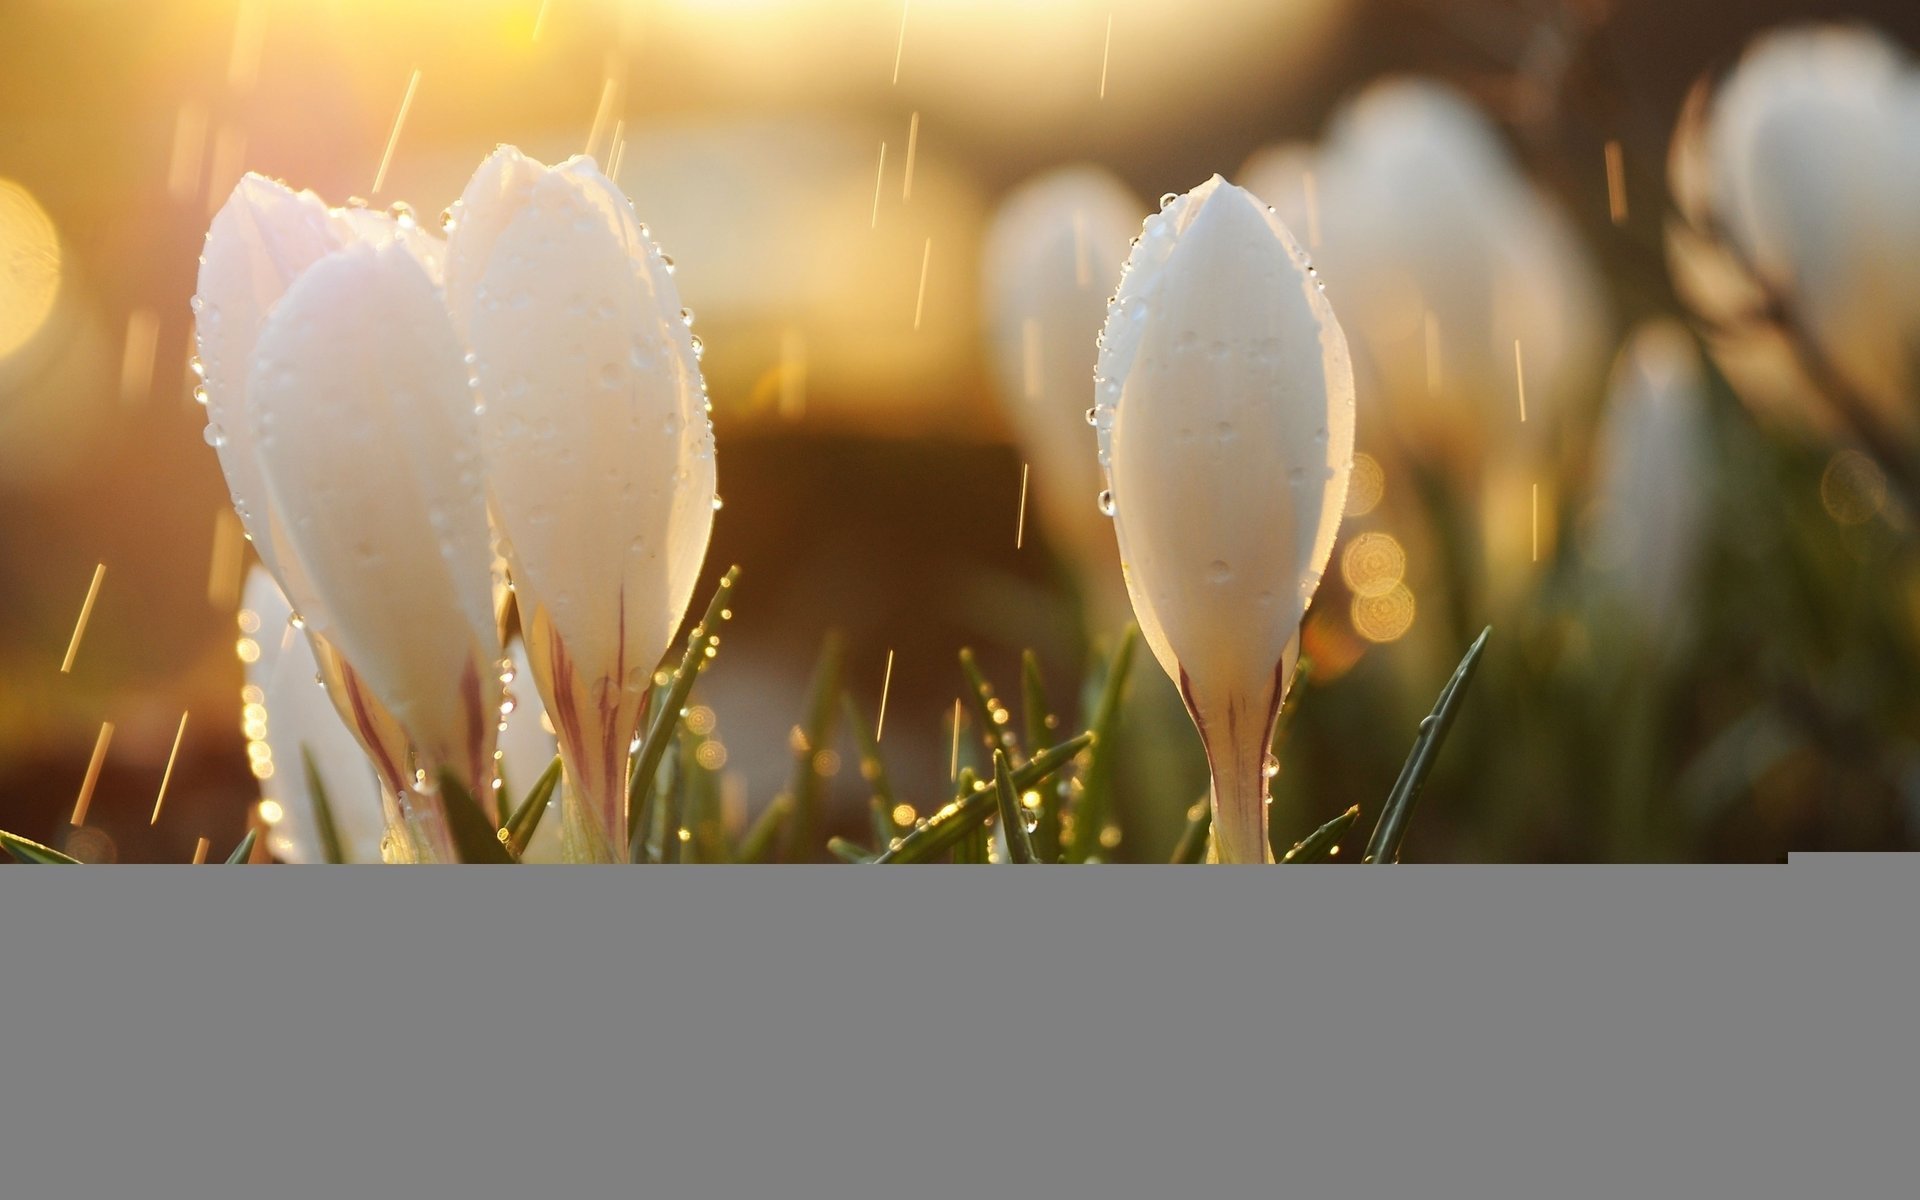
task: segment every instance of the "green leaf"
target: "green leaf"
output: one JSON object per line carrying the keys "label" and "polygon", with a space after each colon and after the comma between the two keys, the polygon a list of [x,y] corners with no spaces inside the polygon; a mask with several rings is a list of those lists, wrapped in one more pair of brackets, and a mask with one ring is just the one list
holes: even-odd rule
{"label": "green leaf", "polygon": [[1397,861],[1414,805],[1457,713],[1459,704],[1491,633],[1491,627],[1487,627],[1472,644],[1440,694],[1432,713],[1422,720],[1414,745],[1388,798],[1379,821],[1367,845],[1364,862],[1389,864]]}
{"label": "green leaf", "polygon": [[300,749],[306,781],[311,798],[319,846],[324,862],[331,864],[341,864],[347,861],[323,782],[308,746],[302,742]]}
{"label": "green leaf", "polygon": [[82,865],[80,861],[62,852],[16,834],[0,830],[0,848],[21,864],[34,864]]}
{"label": "green leaf", "polygon": [[1026,813],[1012,779],[1012,767],[1005,752],[996,749],[994,756],[995,786],[1001,823],[1007,842],[1010,862],[1017,864],[1030,864],[1037,862],[1026,825]]}
{"label": "green leaf", "polygon": [[1322,826],[1289,850],[1278,862],[1286,864],[1326,862],[1341,840],[1357,821],[1360,809],[1355,805]]}
{"label": "green leaf", "polygon": [[759,815],[742,838],[734,858],[740,863],[757,863],[767,861],[777,841],[794,803],[791,795],[781,794],[775,796]]}
{"label": "green leaf", "polygon": [[654,710],[654,718],[629,773],[628,811],[630,860],[642,861],[649,826],[645,820],[660,761],[673,739],[673,733],[698,675],[716,651],[720,624],[731,617],[730,599],[741,570],[736,564],[723,575],[699,623],[690,630],[686,651],[666,690],[664,700]]}
{"label": "green leaf", "polygon": [[1205,860],[1211,831],[1212,810],[1210,797],[1203,797],[1189,807],[1187,823],[1169,861],[1174,864],[1196,864]]}
{"label": "green leaf", "polygon": [[[981,823],[998,802],[994,789],[983,787],[976,790],[969,786],[954,797],[948,804],[898,839],[874,861],[878,863],[924,862],[949,849]],[[1013,783],[1018,791],[1036,787],[1066,766],[1083,750],[1096,744],[1095,735],[1089,730],[1040,754],[1013,772]]]}
{"label": "green leaf", "polygon": [[442,769],[439,777],[440,795],[450,834],[461,862],[472,864],[511,864],[517,862],[499,838],[495,829],[473,797],[449,770]]}
{"label": "green leaf", "polygon": [[989,753],[1004,752],[1010,759],[1018,761],[1023,757],[1011,726],[1011,718],[1005,705],[998,700],[991,683],[983,674],[973,651],[969,648],[962,648],[959,653],[960,664],[968,684],[965,700],[980,728],[983,744]]}
{"label": "green leaf", "polygon": [[1080,776],[1082,787],[1072,809],[1072,834],[1066,856],[1068,862],[1083,863],[1099,851],[1101,834],[1111,805],[1112,782],[1116,772],[1117,744],[1116,734],[1122,698],[1138,638],[1138,626],[1129,623],[1116,647],[1097,703],[1091,728],[1095,738],[1094,747]]}
{"label": "green leaf", "polygon": [[225,865],[242,865],[248,862],[257,840],[258,829],[249,829],[237,847],[228,857],[225,861]]}
{"label": "green leaf", "polygon": [[562,777],[563,767],[561,758],[557,755],[539,777],[527,796],[510,817],[505,828],[506,844],[509,853],[517,859],[523,855],[546,811]]}
{"label": "green leaf", "polygon": [[786,859],[805,862],[813,858],[819,845],[821,777],[816,767],[817,755],[830,744],[834,731],[844,643],[838,632],[826,635],[810,684],[805,718],[794,753],[794,762],[787,792],[794,799],[793,818],[786,841]]}
{"label": "green leaf", "polygon": [[898,804],[873,731],[866,723],[850,693],[843,693],[843,709],[855,742],[861,774],[873,790],[870,799],[871,818],[876,847],[884,849],[901,830],[893,821],[892,811]]}

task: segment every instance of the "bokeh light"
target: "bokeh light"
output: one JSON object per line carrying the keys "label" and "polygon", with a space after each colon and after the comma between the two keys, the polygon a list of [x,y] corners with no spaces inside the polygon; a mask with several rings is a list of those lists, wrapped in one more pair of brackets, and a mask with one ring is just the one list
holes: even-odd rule
{"label": "bokeh light", "polygon": [[60,290],[61,268],[61,243],[51,218],[24,186],[0,176],[0,360],[15,353],[39,332],[52,312]]}

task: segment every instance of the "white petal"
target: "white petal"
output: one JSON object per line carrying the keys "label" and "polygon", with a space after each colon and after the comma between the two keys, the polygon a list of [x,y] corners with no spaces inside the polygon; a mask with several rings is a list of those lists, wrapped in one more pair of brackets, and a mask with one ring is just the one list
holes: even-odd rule
{"label": "white petal", "polygon": [[1127,579],[1147,640],[1171,676],[1186,673],[1203,692],[1224,693],[1263,685],[1293,637],[1327,560],[1343,507],[1353,436],[1352,384],[1344,337],[1291,235],[1252,196],[1215,178],[1146,223],[1149,230],[1123,283],[1108,322],[1099,375],[1120,389],[1110,398],[1111,426],[1101,431]]}
{"label": "white petal", "polygon": [[[247,381],[253,350],[266,319],[295,280],[320,259],[352,241],[351,233],[312,192],[295,192],[279,183],[251,173],[243,177],[212,221],[201,258],[196,297],[195,339],[205,379],[209,439],[215,447],[236,510],[264,563],[284,582],[297,567],[280,551],[283,538],[258,467],[248,409]],[[307,590],[290,581],[293,590]]]}
{"label": "white petal", "polygon": [[626,753],[651,679],[688,604],[711,530],[715,484],[713,445],[696,355],[671,275],[616,188],[583,158],[549,169],[504,150],[484,165],[463,198],[448,257],[450,306],[467,333],[486,404],[483,426],[491,500],[513,577],[536,676],[562,738],[571,777],[598,806],[610,834],[623,808]]}
{"label": "white petal", "polygon": [[271,315],[255,350],[249,385],[253,435],[270,494],[286,520],[286,535],[311,594],[291,597],[310,621],[336,647],[405,729],[428,775],[445,766],[477,790],[489,778],[499,695],[497,635],[491,606],[490,553],[476,420],[461,350],[436,290],[418,262],[401,247],[357,244],[328,257],[303,274]]}

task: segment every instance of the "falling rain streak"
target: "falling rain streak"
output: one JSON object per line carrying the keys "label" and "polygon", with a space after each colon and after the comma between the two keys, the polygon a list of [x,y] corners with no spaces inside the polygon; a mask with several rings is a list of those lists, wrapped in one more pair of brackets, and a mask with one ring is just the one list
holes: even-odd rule
{"label": "falling rain streak", "polygon": [[917,332],[921,327],[928,274],[930,263],[932,236],[928,236],[925,243],[913,324],[913,329]]}
{"label": "falling rain streak", "polygon": [[1104,100],[1106,94],[1112,36],[1113,18],[1110,10],[1107,16],[1098,98]]}
{"label": "falling rain streak", "polygon": [[592,158],[600,143],[602,133],[614,110],[618,86],[616,79],[610,74],[604,78],[602,92],[591,123],[585,148],[582,153]]}
{"label": "falling rain streak", "polygon": [[903,0],[900,24],[896,48],[896,56],[893,68],[892,79],[892,84],[897,85],[899,77],[904,48],[904,41],[910,7],[910,0]]}
{"label": "falling rain streak", "polygon": [[88,623],[102,583],[105,568],[103,562],[97,564],[84,600],[60,669],[61,674],[70,674],[82,638]]}
{"label": "falling rain streak", "polygon": [[1030,463],[1023,463],[1016,532],[1016,550],[1023,548],[1024,522],[1027,503],[1028,484],[1030,467]]}
{"label": "falling rain streak", "polygon": [[114,730],[112,722],[103,722],[78,795],[69,823],[77,828],[85,824],[93,794],[103,767],[104,761]]}
{"label": "falling rain streak", "polygon": [[1536,481],[1532,486],[1531,493],[1532,537],[1531,541],[1532,553],[1532,562],[1539,562],[1539,485]]}
{"label": "falling rain streak", "polygon": [[878,743],[883,735],[884,725],[895,653],[893,649],[889,648],[883,679],[883,685],[875,731],[875,742]]}
{"label": "falling rain streak", "polygon": [[178,111],[171,154],[169,161],[167,187],[169,196],[177,202],[189,202],[195,197],[199,183],[208,128],[208,115],[205,108],[195,103],[183,103]]}
{"label": "falling rain streak", "polygon": [[381,191],[392,157],[412,103],[421,77],[421,69],[415,68],[412,72],[371,188],[370,195],[376,195]]}
{"label": "falling rain streak", "polygon": [[917,141],[921,115],[916,111],[911,114],[905,159],[902,198],[903,203],[910,201],[911,197],[917,151]]}
{"label": "falling rain streak", "polygon": [[1521,342],[1517,338],[1514,343],[1514,354],[1516,381],[1519,409],[1519,418],[1522,423],[1527,421],[1525,379]]}
{"label": "falling rain streak", "polygon": [[159,329],[159,317],[152,309],[140,308],[129,313],[123,349],[120,391],[121,402],[131,404],[146,400],[151,393]]}
{"label": "falling rain streak", "polygon": [[533,23],[530,41],[537,42],[541,35],[549,6],[550,0],[541,0]]}
{"label": "falling rain streak", "polygon": [[883,139],[880,144],[876,181],[873,198],[870,222],[870,228],[877,228],[877,219],[880,199],[883,188],[887,144]]}
{"label": "falling rain streak", "polygon": [[210,841],[206,836],[202,836],[197,839],[195,851],[192,860],[192,865],[205,865],[210,848]]}
{"label": "falling rain streak", "polygon": [[961,699],[955,699],[952,721],[952,749],[950,763],[950,782],[957,781],[961,715]]}
{"label": "falling rain streak", "polygon": [[264,0],[241,0],[237,10],[228,66],[228,84],[236,92],[242,94],[250,92],[257,80],[264,38],[266,17]]}
{"label": "falling rain streak", "polygon": [[188,711],[183,711],[162,777],[150,819],[150,826],[157,824],[170,780],[182,742],[189,715]]}
{"label": "falling rain streak", "polygon": [[218,610],[228,611],[237,606],[240,592],[244,532],[232,508],[223,507],[216,510],[207,591],[209,604]]}
{"label": "falling rain streak", "polygon": [[1622,147],[1617,138],[1606,142],[1604,152],[1610,217],[1614,226],[1624,225],[1628,219],[1628,206]]}

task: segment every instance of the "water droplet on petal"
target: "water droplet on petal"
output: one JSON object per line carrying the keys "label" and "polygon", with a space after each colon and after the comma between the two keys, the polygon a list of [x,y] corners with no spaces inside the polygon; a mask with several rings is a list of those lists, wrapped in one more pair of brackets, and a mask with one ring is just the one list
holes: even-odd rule
{"label": "water droplet on petal", "polygon": [[1112,490],[1104,490],[1099,493],[1096,501],[1099,512],[1108,517],[1114,517],[1116,510],[1116,505]]}

